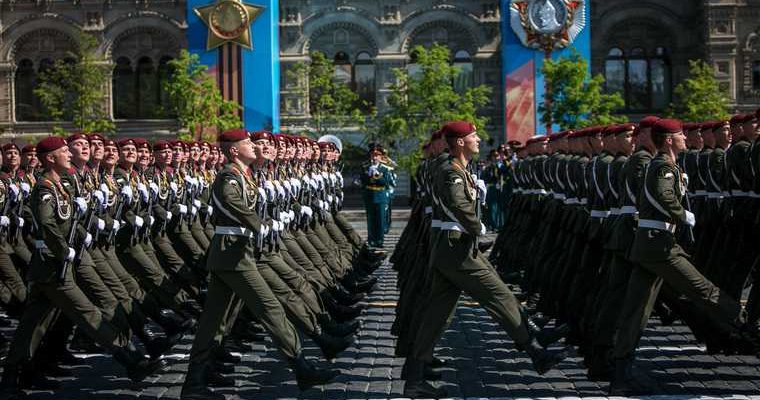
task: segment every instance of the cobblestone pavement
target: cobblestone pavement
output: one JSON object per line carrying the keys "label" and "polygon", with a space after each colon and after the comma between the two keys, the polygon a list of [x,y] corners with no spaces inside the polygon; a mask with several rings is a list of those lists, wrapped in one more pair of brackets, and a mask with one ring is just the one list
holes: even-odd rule
{"label": "cobblestone pavement", "polygon": [[[394,317],[394,307],[397,296],[394,271],[386,263],[376,273],[379,278],[378,288],[368,298],[369,306],[360,318],[364,322],[356,343],[333,362],[343,373],[336,381],[324,387],[299,392],[292,375],[269,339],[253,344],[251,352],[243,355],[243,362],[235,368],[236,387],[220,389],[228,398],[257,399],[299,398],[308,399],[401,398],[403,386],[400,376],[403,359],[393,358],[394,338],[389,333]],[[439,344],[437,354],[450,360],[451,367],[443,370],[443,384],[453,397],[474,398],[555,398],[604,397],[607,385],[588,381],[575,353],[560,365],[559,369],[539,377],[532,369],[526,354],[515,350],[512,341],[489,317],[483,309],[476,307],[467,299],[463,297],[452,324]],[[702,347],[697,346],[687,328],[680,325],[664,327],[654,321],[647,329],[638,354],[637,376],[657,388],[657,394],[673,398],[694,397],[714,397],[744,399],[760,394],[760,361],[756,357],[707,355]],[[88,358],[87,366],[71,368],[75,378],[62,378],[63,388],[55,393],[47,392],[29,393],[31,399],[177,399],[183,382],[192,338],[187,336],[168,357],[172,370],[160,376],[150,378],[141,384],[132,384],[118,365],[105,355],[80,355]],[[404,222],[396,222],[385,244],[390,249],[395,244]],[[308,356],[317,357],[319,353],[315,345],[307,340],[304,344]],[[360,230],[366,229],[366,223],[356,222]]]}

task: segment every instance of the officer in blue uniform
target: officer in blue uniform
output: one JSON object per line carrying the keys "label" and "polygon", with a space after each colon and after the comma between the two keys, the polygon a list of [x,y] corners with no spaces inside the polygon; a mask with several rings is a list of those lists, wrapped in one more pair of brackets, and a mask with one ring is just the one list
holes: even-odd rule
{"label": "officer in blue uniform", "polygon": [[363,196],[367,215],[368,231],[368,242],[369,246],[378,248],[383,247],[388,208],[390,197],[389,190],[392,179],[390,170],[381,161],[383,157],[382,151],[378,149],[373,149],[370,153],[370,162],[363,170],[361,178],[363,190]]}

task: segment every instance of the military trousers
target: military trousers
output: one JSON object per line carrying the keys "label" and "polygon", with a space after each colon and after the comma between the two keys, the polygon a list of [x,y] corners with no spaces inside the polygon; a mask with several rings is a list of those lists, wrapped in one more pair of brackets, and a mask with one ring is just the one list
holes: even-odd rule
{"label": "military trousers", "polygon": [[365,206],[367,217],[367,224],[368,230],[367,237],[368,245],[376,247],[382,247],[384,243],[387,205],[386,203],[379,203],[365,202]]}
{"label": "military trousers", "polygon": [[339,228],[345,235],[351,243],[357,250],[363,246],[364,241],[347,218],[343,212],[338,212],[333,214],[333,218],[336,224]]}
{"label": "military trousers", "polygon": [[617,335],[614,353],[615,358],[626,358],[632,356],[651,313],[658,293],[664,280],[677,294],[685,296],[719,330],[726,333],[734,331],[744,322],[745,318],[742,308],[738,301],[722,291],[700,273],[683,252],[674,251],[668,258],[662,261],[646,261],[638,260],[631,274],[622,308],[619,313],[620,325]]}
{"label": "military trousers", "polygon": [[25,302],[27,297],[27,289],[26,284],[20,274],[20,270],[13,261],[12,255],[0,250],[0,281],[7,289],[8,299],[2,299],[6,302],[13,300],[19,303]]}
{"label": "military trousers", "polygon": [[456,239],[457,232],[450,231],[440,233],[448,237],[441,238],[431,258],[431,287],[426,310],[418,315],[421,320],[413,345],[412,358],[417,360],[428,361],[432,360],[434,347],[441,336],[456,306],[462,292],[467,294],[480,304],[502,327],[518,345],[527,343],[530,339],[527,327],[523,319],[519,302],[482,254],[473,257],[473,239],[467,234]]}
{"label": "military trousers", "polygon": [[282,305],[257,269],[240,271],[211,271],[207,298],[204,307],[190,355],[190,368],[203,368],[213,360],[213,352],[221,343],[226,330],[225,322],[231,325],[235,321],[226,321],[236,303],[236,297],[242,300],[259,322],[271,336],[277,348],[289,359],[293,359],[297,357],[301,350],[300,340]]}
{"label": "military trousers", "polygon": [[308,281],[317,286],[319,292],[325,290],[330,286],[327,279],[312,261],[314,260],[306,255],[306,254],[299,244],[294,235],[285,231],[281,238],[289,256],[302,268]]}
{"label": "military trousers", "polygon": [[275,296],[281,303],[289,318],[301,331],[309,335],[313,335],[319,332],[318,322],[316,316],[305,303],[302,299],[289,285],[282,277],[281,273],[290,276],[289,268],[283,259],[275,253],[270,252],[261,255],[256,262],[257,270]]}

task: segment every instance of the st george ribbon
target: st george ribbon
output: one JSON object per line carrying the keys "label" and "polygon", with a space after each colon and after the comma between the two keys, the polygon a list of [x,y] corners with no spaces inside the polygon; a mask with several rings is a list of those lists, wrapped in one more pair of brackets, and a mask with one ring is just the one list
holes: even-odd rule
{"label": "st george ribbon", "polygon": [[188,25],[187,36],[190,53],[199,54],[200,62],[209,67],[209,72],[215,76],[224,99],[237,101],[242,107],[242,118],[245,128],[249,130],[267,129],[275,132],[279,132],[279,96],[280,76],[278,22],[279,5],[277,0],[187,0],[187,15]]}

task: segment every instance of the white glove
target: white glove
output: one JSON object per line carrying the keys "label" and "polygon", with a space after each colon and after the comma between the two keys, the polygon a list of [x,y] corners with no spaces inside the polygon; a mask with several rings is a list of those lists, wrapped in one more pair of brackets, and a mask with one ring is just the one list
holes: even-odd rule
{"label": "white glove", "polygon": [[112,229],[114,231],[118,231],[120,229],[121,225],[121,223],[117,220],[113,220]]}
{"label": "white glove", "polygon": [[76,204],[78,211],[80,215],[84,215],[87,211],[87,203],[85,199],[80,197],[76,197],[74,201]]}
{"label": "white glove", "polygon": [[18,186],[14,184],[10,184],[9,186],[9,190],[12,192],[13,196],[14,199],[18,198],[19,194],[20,194],[20,190]]}
{"label": "white glove", "polygon": [[191,215],[194,216],[197,214],[198,210],[198,209],[196,206],[192,206],[190,210]]}
{"label": "white glove", "polygon": [[104,220],[99,218],[97,220],[97,230],[102,232],[103,231],[105,230],[106,225]]}
{"label": "white glove", "polygon": [[10,220],[7,216],[3,215],[1,216],[0,217],[0,226],[3,227],[8,227],[10,224]]}
{"label": "white glove", "polygon": [[25,223],[24,219],[21,217],[17,217],[18,222],[17,220],[18,226],[19,228],[23,228]]}
{"label": "white glove", "polygon": [[262,224],[260,228],[260,235],[265,236],[270,232],[270,230],[268,226],[264,224]]}
{"label": "white glove", "polygon": [[327,179],[328,179],[329,176],[327,172],[323,171],[321,174],[322,178]]}
{"label": "white glove", "polygon": [[143,218],[139,216],[135,216],[135,225],[137,228],[141,228],[144,224],[144,220]]}
{"label": "white glove", "polygon": [[142,199],[144,202],[148,202],[149,198],[149,194],[147,186],[142,183],[138,183],[137,188],[138,193],[140,194]]}
{"label": "white glove", "polygon": [[327,202],[328,204],[332,204],[333,202],[334,197],[331,195],[327,195]]}
{"label": "white glove", "polygon": [[178,207],[179,212],[182,216],[183,215],[187,214],[188,210],[187,206],[183,204],[179,204]]}
{"label": "white glove", "polygon": [[485,235],[487,230],[485,225],[481,222],[481,226],[480,235]]}
{"label": "white glove", "polygon": [[208,207],[207,205],[207,213],[210,217],[213,213],[213,207],[209,205]]}
{"label": "white glove", "polygon": [[106,203],[105,198],[105,193],[100,190],[95,190],[92,194],[93,199],[94,199],[101,210]]}
{"label": "white glove", "polygon": [[292,193],[292,188],[291,184],[289,180],[284,180],[282,184],[282,185],[287,192],[288,193]]}
{"label": "white glove", "polygon": [[66,261],[73,261],[75,257],[76,253],[76,252],[73,248],[69,247],[68,249],[68,253],[66,257]]}
{"label": "white glove", "polygon": [[685,185],[688,186],[689,180],[689,176],[688,174],[684,172],[682,175]]}
{"label": "white glove", "polygon": [[258,190],[261,201],[266,201],[267,195],[266,197],[266,192],[263,188],[259,187]]}
{"label": "white glove", "polygon": [[22,191],[24,196],[26,197],[30,194],[31,188],[29,184],[25,182],[20,183],[20,187]]}
{"label": "white glove", "polygon": [[278,184],[275,185],[279,198],[284,199],[286,195],[285,191],[283,187],[283,186],[278,183]]}
{"label": "white glove", "polygon": [[159,194],[159,187],[155,182],[151,181],[149,185],[150,188],[153,195],[156,196]]}
{"label": "white glove", "polygon": [[191,190],[197,187],[198,183],[196,179],[192,177],[186,177],[185,180],[186,185],[187,189]]}
{"label": "white glove", "polygon": [[268,180],[264,182],[264,187],[266,190],[268,196],[267,197],[268,200],[274,200],[276,193],[276,191],[274,186],[271,181],[268,181]]}
{"label": "white glove", "polygon": [[84,240],[84,246],[87,248],[89,248],[92,243],[93,238],[91,234],[88,232],[85,237]]}
{"label": "white glove", "polygon": [[177,184],[175,183],[177,182],[171,182],[170,184],[170,188],[172,191],[173,195],[177,195],[178,189],[179,189]]}
{"label": "white glove", "polygon": [[166,220],[169,221],[171,220],[173,215],[172,214],[170,211],[167,211],[166,214]]}
{"label": "white glove", "polygon": [[104,195],[107,199],[111,194],[110,189],[106,183],[102,183],[99,188],[101,192],[103,192]]}
{"label": "white glove", "polygon": [[317,180],[312,178],[313,179],[309,179],[308,183],[310,187],[314,190],[316,190],[319,188],[319,184],[318,184]]}
{"label": "white glove", "polygon": [[686,222],[689,226],[694,227],[696,223],[696,221],[695,214],[687,210],[685,211],[686,215]]}
{"label": "white glove", "polygon": [[485,182],[481,179],[476,180],[476,185],[479,190],[481,199],[481,201],[484,201],[487,193],[487,188]]}
{"label": "white glove", "polygon": [[294,221],[295,219],[295,214],[293,210],[290,210],[288,213],[288,217],[290,221]]}
{"label": "white glove", "polygon": [[148,216],[148,227],[153,226],[154,222],[155,222],[155,218],[151,215],[152,216]]}
{"label": "white glove", "polygon": [[133,196],[133,192],[131,186],[127,185],[123,187],[122,188],[120,193],[124,196],[126,197],[128,202],[131,202]]}
{"label": "white glove", "polygon": [[200,209],[201,205],[201,204],[200,200],[196,199],[197,200],[193,200],[193,206],[196,208]]}

